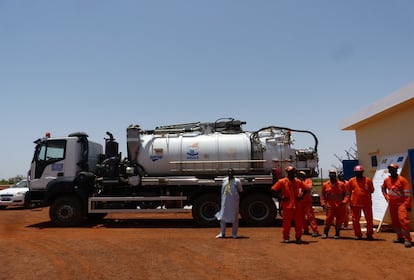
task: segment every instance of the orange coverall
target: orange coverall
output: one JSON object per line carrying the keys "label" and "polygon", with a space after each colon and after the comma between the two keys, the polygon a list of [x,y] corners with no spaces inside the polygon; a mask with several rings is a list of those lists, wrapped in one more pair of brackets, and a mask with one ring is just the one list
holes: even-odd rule
{"label": "orange coverall", "polygon": [[309,189],[305,194],[301,202],[303,210],[304,217],[303,218],[303,228],[304,232],[309,232],[309,225],[312,230],[313,233],[319,234],[319,232],[315,216],[312,205],[312,191],[311,193],[312,185],[312,181],[310,178],[306,178],[303,182]]}
{"label": "orange coverall", "polygon": [[367,230],[366,235],[368,238],[372,238],[373,232],[373,222],[372,199],[372,194],[374,191],[374,186],[372,180],[369,178],[364,176],[359,180],[355,177],[351,178],[348,182],[348,186],[347,186],[351,200],[352,217],[354,233],[357,238],[362,238],[361,226],[360,225],[361,211],[363,211],[367,225]]}
{"label": "orange coverall", "polygon": [[329,180],[324,183],[322,187],[320,201],[321,201],[321,205],[327,207],[326,218],[325,223],[325,227],[329,227],[333,224],[333,220],[336,219],[336,223],[335,227],[338,231],[345,218],[345,207],[348,201],[347,191],[345,184],[341,181],[337,180],[334,184]]}
{"label": "orange coverall", "polygon": [[[343,226],[344,229],[348,228],[349,224],[353,221],[352,220],[350,216],[351,216],[350,205],[350,199],[348,199],[348,201],[345,206],[345,215],[342,226]],[[342,182],[347,186],[348,182],[347,180],[339,180]],[[348,197],[348,194],[347,195]]]}
{"label": "orange coverall", "polygon": [[410,223],[407,210],[411,208],[411,193],[410,186],[407,180],[399,174],[397,178],[387,177],[384,181],[382,187],[382,192],[385,198],[388,202],[393,227],[399,239],[403,238],[407,241],[411,242],[410,229]]}
{"label": "orange coverall", "polygon": [[276,192],[281,191],[282,197],[283,219],[283,231],[282,229],[283,240],[289,240],[290,230],[293,219],[295,222],[295,236],[296,240],[300,240],[302,235],[303,219],[303,209],[300,202],[304,191],[308,191],[309,189],[302,181],[297,178],[292,179],[294,180],[289,180],[289,178],[284,178],[279,180],[272,186],[272,190]]}

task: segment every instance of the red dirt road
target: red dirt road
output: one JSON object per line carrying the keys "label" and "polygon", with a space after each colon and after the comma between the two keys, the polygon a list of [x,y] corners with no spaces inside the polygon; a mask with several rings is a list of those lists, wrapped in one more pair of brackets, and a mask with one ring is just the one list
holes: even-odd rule
{"label": "red dirt road", "polygon": [[[302,237],[306,244],[298,245],[294,243],[285,244],[281,243],[281,219],[276,219],[274,226],[263,228],[239,227],[240,239],[214,239],[219,228],[200,228],[192,220],[190,214],[111,214],[99,223],[73,228],[56,228],[49,222],[48,208],[38,209],[27,209],[11,208],[0,211],[0,279],[130,279],[311,279],[414,279],[414,248],[407,249],[401,244],[392,244],[395,234],[389,231],[375,232],[375,241],[354,241],[352,230],[343,230],[341,239],[337,240],[330,238],[324,240],[307,236]],[[291,237],[295,236],[292,228]]]}

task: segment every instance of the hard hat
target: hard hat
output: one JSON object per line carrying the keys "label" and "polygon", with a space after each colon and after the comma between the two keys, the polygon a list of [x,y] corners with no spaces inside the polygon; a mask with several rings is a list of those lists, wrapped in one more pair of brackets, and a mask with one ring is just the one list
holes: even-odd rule
{"label": "hard hat", "polygon": [[397,163],[392,163],[388,165],[388,168],[393,168],[398,169],[399,167]]}
{"label": "hard hat", "polygon": [[296,170],[295,167],[291,166],[287,166],[285,169],[286,173],[287,172],[295,171]]}
{"label": "hard hat", "polygon": [[364,167],[361,165],[356,165],[354,168],[354,172],[363,171],[364,171]]}
{"label": "hard hat", "polygon": [[297,177],[304,180],[307,176],[306,172],[303,171],[299,171],[297,175]]}
{"label": "hard hat", "polygon": [[332,169],[328,171],[330,172],[328,173],[332,173],[337,174],[337,173],[336,169]]}

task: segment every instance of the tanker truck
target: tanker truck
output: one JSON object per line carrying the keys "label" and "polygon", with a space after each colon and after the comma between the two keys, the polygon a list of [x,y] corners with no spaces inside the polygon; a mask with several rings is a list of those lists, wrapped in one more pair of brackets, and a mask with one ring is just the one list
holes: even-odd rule
{"label": "tanker truck", "polygon": [[[51,137],[50,133],[36,140],[34,154],[28,174],[29,192],[30,202],[43,207],[49,207],[49,216],[52,223],[62,227],[76,226],[88,220],[102,219],[109,213],[134,212],[191,212],[193,218],[200,226],[207,227],[219,225],[215,215],[220,207],[220,193],[222,181],[230,167],[241,180],[243,187],[240,200],[240,221],[247,226],[268,226],[274,222],[277,214],[278,205],[271,187],[275,179],[271,172],[276,168],[282,171],[288,165],[295,166],[298,171],[304,171],[311,177],[318,177],[318,157],[317,150],[318,140],[313,132],[269,125],[256,131],[244,131],[242,127],[246,122],[227,117],[213,122],[199,122],[160,126],[150,130],[144,130],[138,125],[129,125],[126,130],[127,157],[123,157],[119,149],[119,144],[111,133],[107,131],[104,145],[89,140],[86,132],[74,132],[65,137]],[[308,133],[313,139],[315,146],[303,149],[294,149],[292,135],[296,133]]]}

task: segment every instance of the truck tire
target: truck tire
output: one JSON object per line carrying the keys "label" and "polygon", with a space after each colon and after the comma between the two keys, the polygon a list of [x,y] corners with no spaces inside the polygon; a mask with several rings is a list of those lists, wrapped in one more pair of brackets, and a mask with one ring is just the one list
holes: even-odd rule
{"label": "truck tire", "polygon": [[64,227],[68,227],[77,225],[81,222],[83,217],[81,201],[76,196],[70,195],[68,196],[62,196],[53,201],[50,207],[49,211],[49,215],[51,222],[57,226]]}
{"label": "truck tire", "polygon": [[192,214],[194,221],[198,223],[201,227],[214,227],[219,225],[218,221],[214,215],[220,210],[220,196],[217,194],[205,194],[196,198],[192,206]]}
{"label": "truck tire", "polygon": [[250,226],[268,226],[274,223],[277,213],[277,209],[275,203],[270,195],[257,193],[255,194],[250,194],[245,196],[241,203],[240,211],[241,219],[245,225]]}
{"label": "truck tire", "polygon": [[30,200],[30,196],[29,192],[26,192],[24,200],[24,204],[23,207],[27,209],[30,209],[35,207],[35,205],[33,202],[32,204]]}

